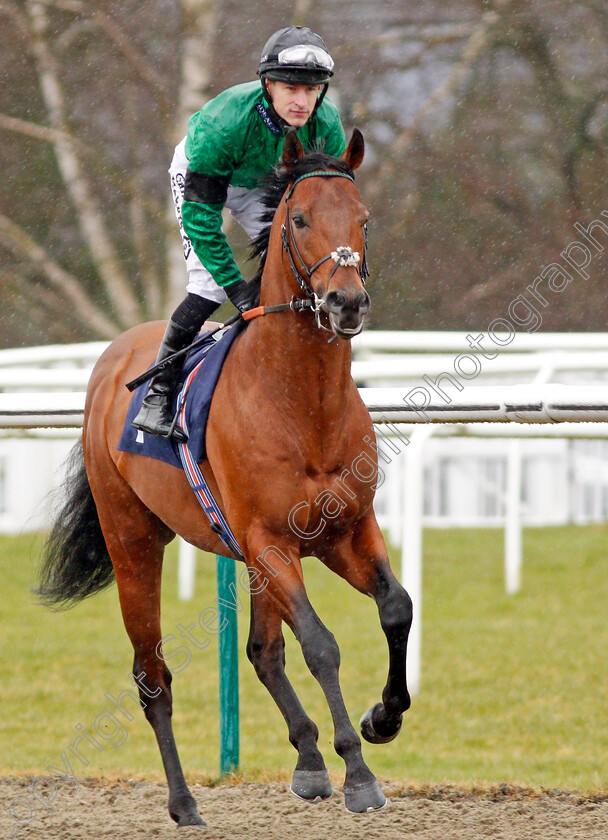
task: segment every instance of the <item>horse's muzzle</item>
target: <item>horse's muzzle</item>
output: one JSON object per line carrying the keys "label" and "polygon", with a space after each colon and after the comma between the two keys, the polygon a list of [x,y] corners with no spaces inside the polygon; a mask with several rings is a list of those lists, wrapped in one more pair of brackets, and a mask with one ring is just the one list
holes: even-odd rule
{"label": "horse's muzzle", "polygon": [[353,295],[344,290],[339,289],[330,291],[325,298],[324,306],[328,314],[330,323],[334,332],[340,337],[350,338],[361,332],[365,315],[369,312],[371,303],[369,295],[365,289],[360,289]]}

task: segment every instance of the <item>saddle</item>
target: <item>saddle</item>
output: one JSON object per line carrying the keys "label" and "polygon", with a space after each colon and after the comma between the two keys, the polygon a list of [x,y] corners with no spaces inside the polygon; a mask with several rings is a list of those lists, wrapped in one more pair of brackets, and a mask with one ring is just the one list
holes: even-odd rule
{"label": "saddle", "polygon": [[[173,399],[173,412],[180,411],[180,423],[188,434],[188,449],[195,462],[203,461],[206,453],[205,440],[206,427],[213,394],[225,360],[235,338],[246,326],[247,322],[240,320],[218,337],[212,336],[197,349],[187,356]],[[169,439],[139,431],[131,425],[147,392],[148,386],[146,381],[134,391],[127,414],[118,446],[119,450],[157,459],[182,469],[182,463],[177,442]]]}

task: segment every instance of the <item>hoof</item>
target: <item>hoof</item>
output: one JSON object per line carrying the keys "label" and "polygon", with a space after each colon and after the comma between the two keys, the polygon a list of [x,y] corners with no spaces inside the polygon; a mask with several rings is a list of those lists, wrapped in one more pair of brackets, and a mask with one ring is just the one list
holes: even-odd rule
{"label": "hoof", "polygon": [[387,804],[387,800],[378,782],[374,781],[359,785],[354,786],[350,788],[344,787],[343,791],[344,793],[346,810],[352,813],[369,813],[383,809]]}
{"label": "hoof", "polygon": [[183,815],[177,822],[177,828],[188,826],[206,826],[206,824],[203,820],[198,813]]}
{"label": "hoof", "polygon": [[198,813],[194,798],[189,794],[186,796],[182,796],[169,803],[169,813],[172,819],[176,822],[178,827],[191,826],[207,826]]}
{"label": "hoof", "polygon": [[327,770],[311,771],[295,770],[293,774],[292,782],[290,786],[290,791],[299,798],[310,802],[315,803],[329,799],[332,795],[333,791]]}
{"label": "hoof", "polygon": [[360,720],[360,729],[362,737],[367,741],[371,743],[378,744],[387,743],[393,740],[399,734],[402,724],[402,715],[392,721],[386,719],[384,707],[383,703],[379,702],[364,713]]}

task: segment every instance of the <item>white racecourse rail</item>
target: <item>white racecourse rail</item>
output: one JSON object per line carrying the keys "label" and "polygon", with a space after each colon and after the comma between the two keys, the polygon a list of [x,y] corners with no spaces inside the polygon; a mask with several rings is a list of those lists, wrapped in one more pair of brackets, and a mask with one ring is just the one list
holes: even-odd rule
{"label": "white racecourse rail", "polygon": [[[524,385],[520,386],[470,386],[454,397],[449,405],[440,402],[414,406],[404,401],[411,388],[361,388],[360,392],[375,424],[415,424],[419,427],[402,440],[407,441],[406,458],[406,490],[403,515],[402,564],[402,581],[416,605],[409,647],[408,677],[413,695],[419,691],[421,664],[422,543],[422,445],[434,430],[434,424],[490,423],[549,424],[554,431],[553,424],[608,423],[608,386]],[[83,392],[24,392],[0,394],[0,428],[18,430],[57,428],[77,428],[82,425],[85,396]],[[506,584],[509,592],[518,590],[521,562],[519,496],[521,461],[517,448],[518,441],[513,439],[508,468],[506,551]],[[192,559],[186,555],[180,574],[182,592],[187,596],[192,588]],[[607,436],[608,430],[597,428],[597,436]],[[400,433],[394,425],[391,432]]]}
{"label": "white racecourse rail", "polygon": [[[402,423],[409,424],[432,423],[508,422],[529,423],[608,422],[608,385],[489,385],[485,386],[468,386],[462,392],[454,394],[448,402],[429,399],[424,402],[412,402],[410,387],[359,388],[374,423]],[[21,391],[0,393],[0,428],[7,429],[46,428],[77,428],[82,426],[85,396],[83,391]]]}
{"label": "white racecourse rail", "polygon": [[[478,434],[496,434],[512,438],[508,466],[505,586],[510,593],[519,589],[521,517],[520,512],[521,459],[518,450],[518,432],[526,436],[608,437],[608,385],[467,385],[460,392],[452,389],[437,400],[428,388],[412,388],[412,384],[389,387],[363,387],[359,390],[375,424],[384,425],[382,437],[399,437],[405,456],[406,491],[402,520],[402,579],[416,606],[409,650],[408,673],[412,694],[418,691],[420,679],[422,550],[423,442],[449,425]],[[0,428],[7,435],[28,435],[61,429],[77,429],[82,425],[86,382],[92,365],[106,345],[99,343],[55,348],[32,348],[0,351]],[[393,369],[404,360],[387,354],[380,358],[383,350],[423,352],[409,367],[410,377],[416,368],[429,374],[440,371],[447,358],[425,356],[423,351],[459,352],[466,345],[462,333],[367,333],[359,341],[360,355],[352,366],[356,380],[392,379]],[[608,348],[608,335],[518,334],[517,351],[540,350],[544,353],[530,353],[531,360],[513,357],[512,370],[607,370],[608,360],[598,348]],[[180,589],[185,598],[192,593],[192,580],[187,561],[180,570]],[[587,355],[593,348],[596,352],[595,361]],[[380,454],[386,458],[386,447],[380,447]],[[501,353],[516,347],[501,347]]]}

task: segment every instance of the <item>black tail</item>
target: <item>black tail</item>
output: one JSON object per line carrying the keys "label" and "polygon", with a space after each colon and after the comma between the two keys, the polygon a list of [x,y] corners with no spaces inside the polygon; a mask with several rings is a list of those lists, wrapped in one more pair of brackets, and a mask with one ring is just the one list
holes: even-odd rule
{"label": "black tail", "polygon": [[35,591],[43,605],[66,609],[87,597],[107,587],[114,579],[114,572],[101,528],[95,503],[85,469],[82,442],[78,442],[68,457],[65,481],[60,491],[63,495],[63,502],[57,514],[44,550],[40,572],[40,585]]}

